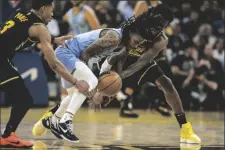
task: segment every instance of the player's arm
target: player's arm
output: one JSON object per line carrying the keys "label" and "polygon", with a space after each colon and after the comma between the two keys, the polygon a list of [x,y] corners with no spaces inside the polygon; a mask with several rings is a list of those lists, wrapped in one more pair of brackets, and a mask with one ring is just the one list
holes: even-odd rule
{"label": "player's arm", "polygon": [[80,57],[80,59],[86,62],[87,62],[89,58],[93,56],[101,53],[106,49],[114,48],[114,47],[118,46],[118,45],[120,42],[120,36],[117,32],[113,30],[109,30],[104,36],[98,39],[88,46],[82,53]]}
{"label": "player's arm", "polygon": [[148,4],[144,1],[138,1],[135,6],[134,10],[134,14],[136,17],[143,13],[143,12],[147,12],[148,10]]}
{"label": "player's arm", "polygon": [[114,55],[107,57],[103,64],[102,65],[100,70],[100,74],[104,72],[110,71],[113,65],[117,64],[117,62],[121,61],[123,59],[127,52],[126,53],[126,49],[124,46],[119,52]]}
{"label": "player's arm", "polygon": [[158,54],[161,50],[165,48],[168,43],[168,39],[164,33],[162,33],[162,35],[157,38],[154,45],[153,46],[153,47],[148,50],[148,51],[141,55],[141,56],[135,63],[131,65],[125,70],[120,74],[120,77],[123,79],[130,76],[136,72],[140,70],[152,61]]}
{"label": "player's arm", "polygon": [[44,54],[45,58],[47,61],[49,65],[52,69],[53,70],[62,77],[66,80],[73,85],[75,85],[77,81],[66,69],[63,64],[59,61],[58,60],[55,55],[54,52],[53,48],[51,44],[51,37],[47,29],[44,25],[39,25],[34,27],[33,27],[31,32],[33,32],[30,34],[34,35],[39,38],[41,46],[41,49]]}
{"label": "player's arm", "polygon": [[90,7],[86,7],[85,11],[84,16],[92,30],[93,30],[101,28],[99,21],[95,13]]}

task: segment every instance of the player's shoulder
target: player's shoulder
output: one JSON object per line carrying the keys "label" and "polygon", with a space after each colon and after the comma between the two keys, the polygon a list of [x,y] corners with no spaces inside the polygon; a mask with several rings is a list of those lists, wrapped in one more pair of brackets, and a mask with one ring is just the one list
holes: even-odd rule
{"label": "player's shoulder", "polygon": [[87,13],[91,13],[91,14],[95,13],[93,9],[94,8],[89,7],[91,6],[85,5],[84,4],[83,8],[86,14]]}

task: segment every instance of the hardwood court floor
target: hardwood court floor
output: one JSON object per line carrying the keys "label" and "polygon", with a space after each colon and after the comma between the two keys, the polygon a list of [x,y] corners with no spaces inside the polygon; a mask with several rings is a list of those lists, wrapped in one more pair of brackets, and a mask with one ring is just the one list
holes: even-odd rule
{"label": "hardwood court floor", "polygon": [[[86,108],[82,108],[76,113],[74,120],[74,130],[76,134],[80,139],[80,143],[76,144],[58,140],[48,131],[43,137],[34,137],[31,132],[32,128],[35,123],[45,111],[47,109],[31,109],[24,119],[17,132],[17,135],[24,139],[28,139],[36,141],[33,149],[40,150],[52,149],[61,150],[74,150],[83,149],[81,150],[95,149],[134,150],[158,149],[189,150],[224,150],[224,113],[220,112],[188,112],[186,113],[188,120],[192,122],[193,127],[195,131],[202,139],[202,145],[197,145],[179,144],[179,128],[174,116],[168,118],[160,115],[156,112],[152,112],[141,110],[136,110],[141,116],[137,119],[129,119],[119,118],[119,109],[104,109],[103,112],[89,112]],[[1,108],[1,130],[3,130],[9,115],[10,109],[6,108]]]}

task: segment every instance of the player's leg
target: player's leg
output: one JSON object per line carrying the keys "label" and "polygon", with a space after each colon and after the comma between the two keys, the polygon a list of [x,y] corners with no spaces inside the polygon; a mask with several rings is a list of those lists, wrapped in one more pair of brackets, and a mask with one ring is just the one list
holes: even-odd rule
{"label": "player's leg", "polygon": [[167,103],[170,105],[174,112],[178,122],[179,122],[181,128],[181,132],[180,134],[181,138],[180,140],[181,142],[192,143],[200,143],[201,141],[199,137],[193,132],[192,127],[190,123],[186,121],[185,113],[183,109],[180,97],[174,86],[172,82],[169,78],[164,75],[162,76],[160,76],[156,81],[157,86],[162,89],[166,98]]}
{"label": "player's leg", "polygon": [[[149,82],[153,82],[154,81],[158,87],[162,90],[165,96],[167,103],[170,105],[174,112],[178,122],[180,124],[181,130],[181,142],[194,143],[200,143],[201,141],[200,139],[193,131],[190,123],[186,121],[186,117],[184,112],[180,97],[174,86],[172,82],[169,78],[165,76],[163,72],[157,64],[156,63],[154,64],[146,70],[146,74],[140,79],[140,83],[142,79],[144,81],[149,80]],[[151,78],[148,77],[150,76]]]}
{"label": "player's leg", "polygon": [[[54,127],[54,131],[61,135],[64,139],[73,142],[79,142],[79,140],[74,134],[72,130],[72,125],[73,127],[72,120],[73,118],[78,109],[79,109],[85,100],[86,98],[86,96],[76,90],[74,90],[73,95],[70,101],[65,113],[61,119],[54,124],[55,128]],[[85,80],[89,85],[89,90],[93,90],[97,85],[98,84],[98,80],[97,78],[89,68],[83,62],[79,61],[75,63],[76,70],[74,71],[73,76],[79,80]]]}
{"label": "player's leg", "polygon": [[12,105],[12,107],[9,120],[4,131],[2,136],[0,140],[2,142],[0,143],[1,147],[2,147],[6,146],[19,148],[17,147],[23,147],[27,148],[33,146],[33,143],[28,141],[24,141],[15,136],[15,132],[22,119],[23,119],[25,115],[32,105],[33,103],[33,99],[24,83],[23,79],[22,79],[17,71],[16,71],[8,64],[9,65],[0,66],[0,73],[1,71],[0,78],[0,86],[3,91],[6,92],[11,95],[12,101],[11,99]]}

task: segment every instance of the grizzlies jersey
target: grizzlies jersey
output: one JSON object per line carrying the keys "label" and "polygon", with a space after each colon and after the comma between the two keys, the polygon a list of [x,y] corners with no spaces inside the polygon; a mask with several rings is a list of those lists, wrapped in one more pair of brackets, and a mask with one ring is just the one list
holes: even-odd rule
{"label": "grizzlies jersey", "polygon": [[[91,44],[95,41],[100,38],[101,31],[105,30],[103,29],[98,29],[96,30],[95,30],[88,32],[77,35],[75,38],[67,40],[66,43],[67,48],[72,51],[73,55],[74,53],[78,59],[80,55],[82,51],[83,51]],[[107,50],[106,50],[99,55],[98,56],[102,55],[107,56],[111,55],[112,54],[114,49],[109,49]],[[122,38],[122,34],[121,29],[112,29],[119,33],[119,34]]]}
{"label": "grizzlies jersey", "polygon": [[73,11],[73,8],[72,8],[68,11],[66,15],[68,16],[68,21],[71,27],[73,33],[76,35],[90,31],[91,29],[88,23],[84,17],[85,8],[86,10],[88,6],[89,7],[90,6],[84,5],[81,9],[81,11],[77,14],[75,15]]}
{"label": "grizzlies jersey", "polygon": [[26,12],[22,10],[18,9],[0,28],[0,47],[1,45],[0,53],[6,57],[11,59],[13,57],[15,52],[23,49],[27,47],[32,45],[34,43],[38,42],[37,39],[31,39],[29,36],[28,30],[32,25],[37,24],[43,24],[42,20],[35,14],[31,11],[30,12]]}

